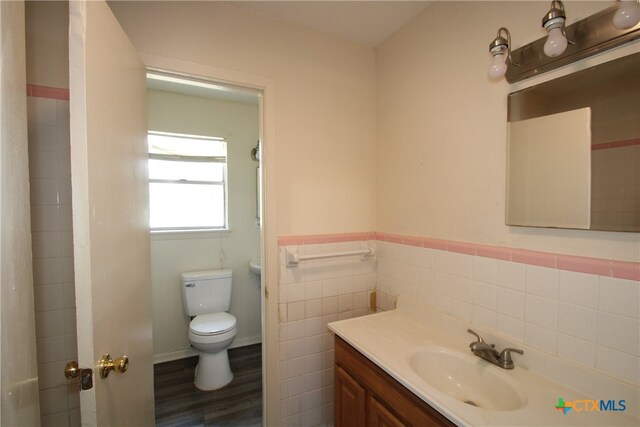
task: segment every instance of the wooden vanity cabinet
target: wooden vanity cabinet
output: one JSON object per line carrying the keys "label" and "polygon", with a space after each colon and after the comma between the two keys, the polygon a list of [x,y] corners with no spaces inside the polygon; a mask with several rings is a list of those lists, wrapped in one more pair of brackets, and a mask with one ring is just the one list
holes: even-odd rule
{"label": "wooden vanity cabinet", "polygon": [[452,422],[419,398],[410,391],[339,337],[335,336],[334,406],[334,421],[335,427],[353,427],[372,426],[389,427],[412,426],[455,426]]}

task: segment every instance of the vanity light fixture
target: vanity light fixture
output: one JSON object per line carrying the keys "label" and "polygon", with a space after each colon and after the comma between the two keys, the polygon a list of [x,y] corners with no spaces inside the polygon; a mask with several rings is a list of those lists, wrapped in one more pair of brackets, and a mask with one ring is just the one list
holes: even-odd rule
{"label": "vanity light fixture", "polygon": [[615,27],[619,29],[628,29],[633,27],[640,22],[640,0],[619,0],[619,5],[613,19]]}
{"label": "vanity light fixture", "polygon": [[542,21],[543,26],[549,33],[548,37],[542,38],[512,51],[511,38],[508,30],[503,27],[498,30],[497,36],[491,43],[489,48],[493,61],[489,69],[489,77],[493,80],[499,80],[503,75],[509,83],[515,83],[609,50],[640,38],[640,0],[620,0],[614,5],[565,27],[566,17],[563,3],[559,0],[553,0],[550,9]]}
{"label": "vanity light fixture", "polygon": [[563,3],[559,0],[553,0],[551,4],[551,8],[543,18],[542,23],[543,28],[549,33],[548,37],[543,49],[545,54],[549,57],[555,57],[560,55],[566,50],[568,43],[566,35],[565,26],[566,16]]}
{"label": "vanity light fixture", "polygon": [[496,80],[504,76],[507,69],[507,65],[506,63],[507,59],[511,60],[510,55],[511,38],[508,29],[501,27],[498,31],[495,39],[490,43],[489,50],[493,56],[493,60],[489,68],[488,74],[491,79]]}

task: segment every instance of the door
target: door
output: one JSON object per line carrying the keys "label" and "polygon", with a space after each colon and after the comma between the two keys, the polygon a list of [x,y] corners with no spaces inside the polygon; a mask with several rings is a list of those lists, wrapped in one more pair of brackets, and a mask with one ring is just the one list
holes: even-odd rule
{"label": "door", "polygon": [[334,402],[335,406],[334,411],[334,422],[336,427],[362,427],[365,425],[366,395],[366,390],[341,367],[334,365],[334,379],[335,383],[334,388],[335,395]]}
{"label": "door", "polygon": [[[69,5],[70,21],[69,49],[70,67],[71,157],[75,273],[79,364],[81,368],[94,368],[93,388],[80,393],[82,425],[122,426],[131,425],[141,426],[154,424],[149,226],[148,225],[148,199],[146,129],[146,87],[144,66],[105,1],[71,1]],[[112,372],[107,378],[101,378],[96,368],[102,355],[108,353],[114,358],[126,355],[129,359],[128,371],[121,374]]]}

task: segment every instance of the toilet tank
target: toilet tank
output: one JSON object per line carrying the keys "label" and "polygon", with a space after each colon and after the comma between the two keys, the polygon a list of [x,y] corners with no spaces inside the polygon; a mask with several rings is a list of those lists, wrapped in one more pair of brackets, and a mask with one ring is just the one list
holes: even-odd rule
{"label": "toilet tank", "polygon": [[228,311],[230,306],[232,283],[232,270],[210,270],[182,273],[182,281],[181,286],[185,313],[189,316],[195,316],[203,314],[209,314]]}

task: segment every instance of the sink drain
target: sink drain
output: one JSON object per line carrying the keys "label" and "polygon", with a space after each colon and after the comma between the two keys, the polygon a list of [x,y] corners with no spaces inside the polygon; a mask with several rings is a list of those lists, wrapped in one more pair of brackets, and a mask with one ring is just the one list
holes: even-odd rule
{"label": "sink drain", "polygon": [[479,407],[476,403],[470,400],[466,400],[463,402],[472,406]]}

